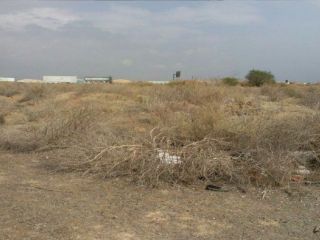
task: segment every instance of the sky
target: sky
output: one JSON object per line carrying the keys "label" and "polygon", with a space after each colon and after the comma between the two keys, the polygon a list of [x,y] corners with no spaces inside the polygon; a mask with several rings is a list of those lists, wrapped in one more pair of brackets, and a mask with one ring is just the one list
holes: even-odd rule
{"label": "sky", "polygon": [[109,1],[66,1],[0,0],[0,77],[32,78],[41,79],[43,75],[112,76],[116,79],[121,78],[135,80],[170,80],[174,71],[181,70],[183,79],[200,78],[216,78],[228,76],[243,78],[252,69],[271,71],[279,82],[285,80],[305,82],[320,82],[320,0],[246,1]]}

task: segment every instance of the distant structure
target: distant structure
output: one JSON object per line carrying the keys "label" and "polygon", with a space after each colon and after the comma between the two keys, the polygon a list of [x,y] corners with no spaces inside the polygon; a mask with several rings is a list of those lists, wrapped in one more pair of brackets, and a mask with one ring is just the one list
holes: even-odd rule
{"label": "distant structure", "polygon": [[112,81],[112,77],[110,76],[108,77],[86,77],[84,78],[84,82],[89,83],[110,83],[111,85]]}
{"label": "distant structure", "polygon": [[112,83],[121,84],[125,84],[132,83],[132,81],[131,80],[123,79],[112,79]]}
{"label": "distant structure", "polygon": [[34,79],[23,79],[19,80],[16,80],[16,82],[21,83],[43,83],[43,81],[42,80]]}
{"label": "distant structure", "polygon": [[288,80],[285,80],[285,84],[292,84],[294,83]]}
{"label": "distant structure", "polygon": [[167,84],[171,82],[169,81],[148,81],[149,83],[156,84]]}
{"label": "distant structure", "polygon": [[173,74],[173,80],[177,79],[178,77],[180,80],[181,75],[181,71],[175,71],[177,72]]}
{"label": "distant structure", "polygon": [[46,83],[77,83],[77,76],[43,76],[43,82]]}
{"label": "distant structure", "polygon": [[0,82],[15,82],[15,78],[4,77],[0,77]]}

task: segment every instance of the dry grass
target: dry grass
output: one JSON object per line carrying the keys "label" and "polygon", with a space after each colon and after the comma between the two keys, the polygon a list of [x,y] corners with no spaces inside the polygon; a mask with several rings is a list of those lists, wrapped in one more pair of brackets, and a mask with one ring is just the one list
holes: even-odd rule
{"label": "dry grass", "polygon": [[[320,129],[319,124],[320,116],[318,98],[320,90],[319,86],[294,86],[278,85],[259,88],[238,86],[230,87],[214,82],[183,81],[164,85],[137,83],[122,85],[41,85],[36,84],[24,85],[9,85],[15,90],[17,97],[10,110],[2,118],[0,129],[0,144],[2,149],[13,151],[38,151],[53,155],[58,160],[60,167],[65,170],[82,172],[82,174],[96,174],[105,178],[126,176],[137,182],[154,186],[162,182],[192,184],[201,181],[211,182],[222,181],[240,184],[252,184],[260,186],[288,184],[297,166],[297,162],[289,155],[295,151],[313,151],[319,154],[320,140]],[[165,163],[161,157],[160,152],[179,157],[178,163]],[[313,168],[313,176],[319,174],[319,169]],[[15,116],[20,116],[21,120],[14,120]],[[0,86],[2,90],[8,86]]]}

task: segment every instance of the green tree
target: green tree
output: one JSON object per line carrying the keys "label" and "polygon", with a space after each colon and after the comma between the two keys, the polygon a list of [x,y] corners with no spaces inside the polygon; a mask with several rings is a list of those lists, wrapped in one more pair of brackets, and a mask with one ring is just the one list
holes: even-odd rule
{"label": "green tree", "polygon": [[248,81],[249,85],[254,86],[261,86],[264,84],[271,84],[275,83],[275,79],[273,74],[270,72],[258,70],[252,70],[247,74],[246,78]]}

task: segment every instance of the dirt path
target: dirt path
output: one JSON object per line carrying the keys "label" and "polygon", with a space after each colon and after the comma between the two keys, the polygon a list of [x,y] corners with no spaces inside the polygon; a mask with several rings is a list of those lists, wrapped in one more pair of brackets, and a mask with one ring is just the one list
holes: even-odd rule
{"label": "dirt path", "polygon": [[5,153],[0,153],[0,239],[6,240],[13,239],[141,239],[293,239],[320,239],[320,235],[313,234],[313,228],[320,224],[320,189],[315,187],[311,188],[301,189],[290,197],[281,191],[273,191],[267,192],[263,201],[261,192],[251,191],[247,195],[236,191],[220,193],[204,191],[200,188],[195,189],[178,187],[155,189],[148,189],[130,184],[122,180],[103,181],[86,178],[71,174],[51,174],[39,166],[44,160],[35,155],[13,155]]}

